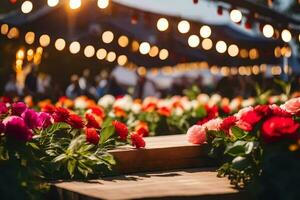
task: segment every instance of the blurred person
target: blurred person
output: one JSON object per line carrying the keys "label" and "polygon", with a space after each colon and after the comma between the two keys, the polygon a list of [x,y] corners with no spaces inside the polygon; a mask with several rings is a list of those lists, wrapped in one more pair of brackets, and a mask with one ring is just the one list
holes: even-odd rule
{"label": "blurred person", "polygon": [[50,88],[51,82],[51,76],[45,73],[42,72],[38,74],[37,81],[37,91],[42,98],[45,98],[46,97],[48,92]]}
{"label": "blurred person", "polygon": [[16,77],[15,74],[10,74],[8,82],[6,83],[4,88],[4,92],[6,96],[13,97],[18,95],[18,90],[16,81]]}
{"label": "blurred person", "polygon": [[71,83],[70,84],[67,88],[66,91],[66,95],[68,98],[73,99],[81,95],[82,95],[82,91],[79,85],[79,79],[78,75],[74,74],[73,74],[70,79]]}
{"label": "blurred person", "polygon": [[37,71],[38,73],[37,66],[33,64],[30,67],[30,71],[28,75],[26,76],[25,83],[25,93],[29,93],[31,95],[35,96],[37,92]]}
{"label": "blurred person", "polygon": [[108,80],[108,75],[107,71],[101,71],[100,75],[96,77],[95,76],[96,86],[96,94],[97,98],[99,98],[105,95],[107,90]]}
{"label": "blurred person", "polygon": [[134,95],[133,93],[134,98],[144,99],[145,98],[149,96],[151,96],[160,97],[159,92],[156,85],[154,81],[153,81],[148,78],[147,78],[146,74],[141,74],[136,71],[137,81],[136,85],[134,89]]}
{"label": "blurred person", "polygon": [[84,69],[82,75],[79,79],[79,86],[81,90],[82,90],[85,95],[87,95],[89,92],[89,88],[91,87],[90,78],[90,73],[91,73],[89,69]]}
{"label": "blurred person", "polygon": [[115,77],[116,76],[111,75],[108,81],[107,88],[107,94],[110,94],[116,97],[118,96],[122,96],[126,94],[126,93],[117,81]]}

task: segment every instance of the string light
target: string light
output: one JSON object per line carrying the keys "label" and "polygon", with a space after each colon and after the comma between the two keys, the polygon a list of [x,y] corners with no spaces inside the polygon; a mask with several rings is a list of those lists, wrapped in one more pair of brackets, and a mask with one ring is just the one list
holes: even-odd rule
{"label": "string light", "polygon": [[19,49],[16,54],[16,58],[22,60],[24,59],[25,55],[25,51],[23,49]]}
{"label": "string light", "polygon": [[129,42],[129,41],[128,37],[123,35],[124,36],[121,36],[119,37],[118,42],[119,46],[123,47],[123,48],[127,46]]}
{"label": "string light", "polygon": [[190,25],[188,21],[184,20],[183,20],[179,22],[178,25],[178,31],[183,34],[187,33],[187,31],[188,33],[190,29]]}
{"label": "string light", "polygon": [[123,55],[120,55],[117,60],[118,64],[121,65],[125,65],[126,64],[128,59],[127,60],[127,56]]}
{"label": "string light", "polygon": [[271,26],[273,25],[267,24],[265,26],[264,24],[263,31],[263,35],[268,38],[269,38],[273,37],[274,33],[274,28]]}
{"label": "string light", "polygon": [[39,40],[41,46],[43,47],[47,47],[50,43],[50,39],[49,35],[44,34],[44,35],[41,36]]}
{"label": "string light", "polygon": [[26,1],[22,3],[21,7],[21,11],[25,14],[27,14],[31,12],[33,8],[33,5],[31,1]]}
{"label": "string light", "polygon": [[34,43],[35,39],[35,33],[33,32],[27,32],[25,36],[25,42],[30,45]]}
{"label": "string light", "polygon": [[233,44],[229,46],[228,49],[228,54],[232,57],[234,57],[238,55],[239,53],[239,49],[237,45]]}
{"label": "string light", "polygon": [[69,3],[70,8],[74,10],[80,8],[81,6],[81,0],[70,0]]}
{"label": "string light", "polygon": [[47,3],[49,7],[54,7],[58,5],[59,1],[60,0],[47,0]]}
{"label": "string light", "polygon": [[139,42],[135,40],[133,41],[131,47],[132,45],[132,51],[135,52],[139,50]]}
{"label": "string light", "polygon": [[19,30],[15,27],[14,27],[10,29],[7,35],[8,38],[10,39],[17,38],[19,35]]}
{"label": "string light", "polygon": [[104,49],[102,48],[98,50],[96,54],[97,58],[100,60],[106,59],[105,58],[107,54],[107,51]]}
{"label": "string light", "polygon": [[159,58],[162,60],[164,60],[168,58],[169,54],[168,50],[167,49],[164,49],[160,50],[159,54]]}
{"label": "string light", "polygon": [[109,4],[109,0],[98,0],[97,4],[99,8],[103,9],[107,8]]}
{"label": "string light", "polygon": [[188,45],[193,48],[197,47],[199,45],[200,41],[199,37],[196,35],[191,35],[188,39]]}
{"label": "string light", "polygon": [[218,41],[216,44],[216,48],[217,52],[221,53],[225,53],[227,49],[227,44],[223,41]]}
{"label": "string light", "polygon": [[102,37],[102,41],[107,44],[108,44],[112,42],[114,38],[114,34],[110,31],[107,31],[103,32]]}
{"label": "string light", "polygon": [[157,29],[160,31],[166,31],[168,28],[169,27],[169,23],[167,19],[165,18],[160,18],[157,22]]}
{"label": "string light", "polygon": [[232,11],[231,9],[230,16],[231,20],[236,23],[239,23],[242,19],[242,15],[241,11],[237,10],[238,9],[233,9]]}
{"label": "string light", "polygon": [[114,62],[114,61],[116,58],[116,53],[112,51],[110,51],[107,55],[107,61],[110,62]]}
{"label": "string light", "polygon": [[281,37],[284,42],[290,42],[292,38],[290,31],[286,29],[284,29],[281,34]]}
{"label": "string light", "polygon": [[140,53],[144,55],[149,53],[150,49],[151,48],[149,43],[147,42],[142,42],[139,47],[139,49]]}
{"label": "string light", "polygon": [[202,48],[205,50],[210,50],[212,48],[213,44],[211,39],[207,38],[205,38],[202,42]]}
{"label": "string light", "polygon": [[7,24],[3,24],[2,26],[1,24],[1,34],[6,35],[7,34],[9,30],[9,26]]}
{"label": "string light", "polygon": [[71,43],[69,49],[72,54],[77,54],[80,50],[80,43],[76,41],[75,41]]}
{"label": "string light", "polygon": [[211,36],[211,28],[209,26],[205,25],[201,27],[200,30],[200,36],[203,38],[207,38]]}
{"label": "string light", "polygon": [[61,51],[65,48],[66,44],[65,40],[61,38],[60,38],[56,40],[55,44],[55,48],[59,51]]}
{"label": "string light", "polygon": [[95,55],[95,48],[93,46],[89,45],[87,46],[86,46],[84,50],[84,54],[87,58],[91,58],[92,57]]}
{"label": "string light", "polygon": [[156,46],[152,46],[149,53],[150,57],[154,57],[158,55],[159,51],[159,48]]}

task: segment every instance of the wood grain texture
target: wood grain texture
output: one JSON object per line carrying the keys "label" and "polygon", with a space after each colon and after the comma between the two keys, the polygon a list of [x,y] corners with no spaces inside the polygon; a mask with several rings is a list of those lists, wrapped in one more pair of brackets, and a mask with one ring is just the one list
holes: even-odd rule
{"label": "wood grain texture", "polygon": [[106,178],[102,180],[91,180],[87,182],[63,182],[54,184],[59,194],[56,198],[63,199],[110,199],[114,200],[135,199],[220,199],[224,200],[229,199],[247,199],[245,194],[235,189],[231,186],[226,178],[217,178],[216,175],[215,169],[203,169],[196,168],[192,169],[188,169],[151,173],[142,173]]}
{"label": "wood grain texture", "polygon": [[117,161],[117,166],[116,171],[120,174],[124,174],[142,172],[151,171],[166,170],[170,170],[184,168],[207,167],[215,165],[214,161],[207,156],[207,149],[206,145],[202,145],[202,146],[190,144],[187,141],[185,135],[174,135],[170,136],[162,136],[145,138],[146,142],[146,149],[135,149],[129,146],[127,146],[111,151]]}

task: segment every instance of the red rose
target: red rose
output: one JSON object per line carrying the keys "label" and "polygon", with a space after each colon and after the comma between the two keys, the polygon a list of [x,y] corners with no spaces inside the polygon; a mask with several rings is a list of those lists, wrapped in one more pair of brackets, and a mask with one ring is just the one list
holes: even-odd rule
{"label": "red rose", "polygon": [[234,126],[237,120],[235,116],[230,116],[226,118],[225,118],[221,124],[220,127],[220,129],[226,132],[228,132],[232,126]]}
{"label": "red rose", "polygon": [[298,122],[297,124],[292,118],[286,117],[277,116],[273,116],[266,120],[263,124],[261,130],[262,136],[267,143],[279,141],[280,139],[287,138],[295,138],[299,137],[298,130],[300,126]]}
{"label": "red rose", "polygon": [[100,124],[96,119],[96,117],[92,114],[86,113],[85,117],[87,121],[87,125],[86,123],[87,128],[93,128],[100,129]]}
{"label": "red rose", "polygon": [[100,137],[96,129],[94,128],[87,128],[85,131],[87,143],[88,142],[92,144],[97,145],[99,142]]}
{"label": "red rose", "polygon": [[252,126],[253,126],[262,119],[263,116],[258,112],[254,110],[250,110],[252,111],[249,111],[245,113],[241,116],[240,120],[249,124]]}
{"label": "red rose", "polygon": [[224,105],[222,108],[222,110],[225,114],[229,114],[231,111],[230,107],[228,105]]}
{"label": "red rose", "polygon": [[71,114],[69,117],[69,120],[68,118],[67,122],[71,127],[76,129],[80,129],[84,128],[84,123],[81,117],[75,114]]}
{"label": "red rose", "polygon": [[27,108],[26,104],[22,102],[17,102],[12,104],[12,109],[11,107],[12,111],[12,115],[18,116],[22,116],[21,115]]}
{"label": "red rose", "polygon": [[4,119],[3,123],[5,127],[5,131],[4,132],[6,136],[13,138],[20,141],[29,141],[32,139],[33,135],[32,130],[28,128],[25,122],[21,117],[15,116],[11,116]]}
{"label": "red rose", "polygon": [[254,111],[258,112],[261,116],[267,116],[271,114],[271,110],[269,106],[270,105],[259,105],[255,107],[254,110]]}
{"label": "red rose", "polygon": [[54,114],[53,112],[53,117],[55,122],[67,122],[70,116],[70,114],[68,110],[64,108],[60,107],[58,107],[57,109],[56,107]]}
{"label": "red rose", "polygon": [[276,105],[272,105],[271,108],[272,114],[278,116],[287,117],[291,117],[292,115],[286,111],[284,110],[280,107]]}
{"label": "red rose", "polygon": [[158,113],[163,116],[168,117],[171,115],[171,110],[169,108],[165,107],[162,107],[158,109]]}
{"label": "red rose", "polygon": [[137,148],[144,148],[145,146],[145,142],[142,136],[137,133],[132,133],[131,135],[132,145],[136,147]]}
{"label": "red rose", "polygon": [[47,104],[41,108],[41,111],[44,112],[51,114],[53,114],[54,113],[56,109],[55,106],[54,106],[50,104]]}
{"label": "red rose", "polygon": [[86,112],[94,114],[102,118],[102,120],[105,116],[105,112],[102,107],[98,106],[91,106],[93,107],[89,107],[91,108]]}
{"label": "red rose", "polygon": [[0,102],[0,115],[5,114],[8,112],[8,109],[5,103]]}
{"label": "red rose", "polygon": [[128,135],[128,130],[127,126],[123,123],[115,120],[115,121],[112,122],[113,126],[114,126],[116,131],[120,138],[120,139],[125,140],[126,140],[126,139]]}

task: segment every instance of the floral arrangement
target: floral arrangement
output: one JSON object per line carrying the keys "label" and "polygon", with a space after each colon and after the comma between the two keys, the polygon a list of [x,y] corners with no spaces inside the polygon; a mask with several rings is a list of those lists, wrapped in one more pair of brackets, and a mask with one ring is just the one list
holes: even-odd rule
{"label": "floral arrangement", "polygon": [[47,185],[42,183],[52,180],[76,178],[76,179],[97,177],[111,173],[112,167],[116,163],[113,157],[108,151],[120,145],[131,144],[137,148],[141,148],[145,147],[145,142],[141,133],[132,131],[122,122],[107,117],[101,107],[91,103],[84,112],[78,113],[68,109],[60,103],[69,104],[70,100],[64,99],[56,106],[45,103],[41,107],[39,112],[30,108],[23,102],[0,102],[0,185],[1,197],[5,199],[29,199],[36,198]]}
{"label": "floral arrangement", "polygon": [[[231,183],[240,188],[251,186],[257,188],[252,190],[262,195],[269,194],[268,198],[259,198],[268,199],[272,196],[276,199],[281,195],[291,196],[290,200],[296,197],[292,195],[299,195],[296,188],[292,185],[294,179],[299,178],[298,172],[300,164],[299,158],[300,154],[300,98],[294,98],[279,106],[274,104],[268,105],[260,105],[253,107],[245,107],[235,114],[224,118],[216,118],[200,125],[193,125],[187,132],[187,137],[189,142],[202,145],[207,144],[210,150],[209,154],[219,160],[223,164],[218,170],[219,176],[226,176],[230,179]],[[289,190],[294,187],[293,191]]]}

